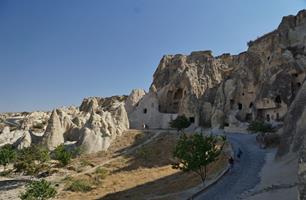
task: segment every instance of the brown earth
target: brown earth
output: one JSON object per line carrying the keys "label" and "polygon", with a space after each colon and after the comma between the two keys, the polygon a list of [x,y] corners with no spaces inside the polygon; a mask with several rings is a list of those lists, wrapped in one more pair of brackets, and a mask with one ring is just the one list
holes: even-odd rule
{"label": "brown earth", "polygon": [[[102,169],[107,170],[108,174],[105,178],[97,183],[97,178],[95,173],[85,174],[76,177],[75,179],[84,179],[92,184],[93,190],[84,193],[78,192],[72,192],[64,190],[58,195],[58,199],[72,199],[76,200],[93,199],[147,199],[155,196],[183,191],[198,185],[201,183],[200,177],[193,173],[183,173],[178,170],[172,169],[171,165],[172,161],[172,152],[178,138],[177,134],[164,132],[150,143],[138,149],[132,154],[119,156],[116,160],[104,165]],[[211,178],[223,169],[227,162],[227,155],[224,153],[217,162],[211,165],[208,170]],[[131,145],[131,138],[136,138],[137,134],[133,136],[127,136],[115,144],[118,148],[113,149],[124,149],[124,145]],[[86,158],[90,162],[97,164],[102,160],[98,153],[95,155],[91,155]],[[135,146],[134,142],[132,145]]]}

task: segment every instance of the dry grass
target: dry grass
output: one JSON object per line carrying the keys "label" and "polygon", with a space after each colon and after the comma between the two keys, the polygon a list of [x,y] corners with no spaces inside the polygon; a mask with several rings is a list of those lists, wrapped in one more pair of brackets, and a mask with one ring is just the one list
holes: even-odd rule
{"label": "dry grass", "polygon": [[[94,187],[95,189],[86,193],[69,192],[65,191],[60,194],[59,199],[72,199],[76,200],[93,199],[146,199],[151,196],[160,195],[182,191],[195,186],[201,183],[200,177],[193,173],[184,173],[171,168],[172,158],[172,152],[178,138],[176,134],[164,133],[157,137],[154,141],[139,149],[132,155],[122,156],[118,159],[104,166],[104,169],[109,172],[100,183]],[[208,168],[209,174],[213,175],[222,170],[227,163],[227,157],[224,153],[219,160]],[[89,174],[77,178],[86,178],[93,182],[95,178],[95,173]],[[91,161],[96,160],[93,156]]]}

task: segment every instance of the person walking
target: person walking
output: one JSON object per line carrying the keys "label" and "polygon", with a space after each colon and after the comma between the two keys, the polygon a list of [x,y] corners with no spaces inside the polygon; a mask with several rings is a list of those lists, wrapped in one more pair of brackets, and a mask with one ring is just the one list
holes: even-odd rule
{"label": "person walking", "polygon": [[228,170],[232,171],[234,166],[234,160],[232,156],[228,159],[229,166],[230,164],[230,169]]}
{"label": "person walking", "polygon": [[237,157],[240,161],[240,159],[243,153],[241,149],[239,148],[237,153]]}

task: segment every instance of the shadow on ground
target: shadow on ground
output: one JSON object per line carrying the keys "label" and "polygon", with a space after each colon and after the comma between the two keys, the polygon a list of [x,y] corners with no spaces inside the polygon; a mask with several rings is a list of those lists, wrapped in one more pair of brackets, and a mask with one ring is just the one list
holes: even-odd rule
{"label": "shadow on ground", "polygon": [[170,133],[164,132],[166,133],[162,133],[159,136],[149,143],[137,149],[132,153],[122,156],[129,161],[128,165],[118,169],[114,171],[114,173],[122,171],[128,171],[135,170],[139,168],[152,168],[165,166],[170,164],[173,163],[173,158],[172,154],[178,138],[177,134]]}
{"label": "shadow on ground", "polygon": [[21,186],[26,184],[26,183],[30,181],[27,180],[4,180],[0,181],[0,191],[5,191],[17,188]]}
{"label": "shadow on ground", "polygon": [[[154,181],[148,182],[142,185],[137,186],[133,188],[117,192],[112,193],[100,198],[95,199],[98,200],[118,200],[118,199],[122,200],[126,199],[141,200],[149,199],[149,197],[150,197],[168,194],[173,192],[182,191],[183,191],[188,188],[188,184],[192,187],[194,183],[195,180],[198,184],[200,180],[201,179],[195,179],[193,174],[191,173],[187,173],[177,172],[179,173],[172,174],[172,175],[161,178]],[[189,177],[192,180],[188,183],[184,184],[182,184],[185,179],[186,181]]]}

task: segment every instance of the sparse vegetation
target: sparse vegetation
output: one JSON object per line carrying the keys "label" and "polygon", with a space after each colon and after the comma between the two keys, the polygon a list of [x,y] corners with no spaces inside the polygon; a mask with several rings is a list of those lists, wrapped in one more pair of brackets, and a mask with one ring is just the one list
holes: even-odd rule
{"label": "sparse vegetation", "polygon": [[91,162],[83,158],[83,159],[80,160],[80,166],[83,167],[89,166],[94,167],[95,165]]}
{"label": "sparse vegetation", "polygon": [[33,145],[31,147],[25,148],[21,150],[17,151],[17,156],[16,160],[14,164],[14,168],[15,168],[17,172],[23,172],[28,175],[37,175],[42,171],[47,169],[47,164],[46,164],[50,159],[49,151],[45,148],[41,146]]}
{"label": "sparse vegetation", "polygon": [[171,121],[170,123],[170,127],[176,129],[179,133],[179,131],[183,131],[185,128],[189,127],[191,123],[188,118],[184,115],[180,116],[179,115],[176,119]]}
{"label": "sparse vegetation", "polygon": [[72,156],[72,153],[66,150],[64,144],[60,144],[62,145],[56,146],[58,147],[54,150],[52,158],[59,161],[62,166],[65,166],[69,164],[71,160]]}
{"label": "sparse vegetation", "polygon": [[57,193],[55,188],[50,183],[45,180],[42,180],[38,181],[33,181],[26,185],[26,191],[23,193],[21,193],[20,198],[23,200],[45,200],[50,199],[55,197],[56,193]]}
{"label": "sparse vegetation", "polygon": [[102,180],[106,178],[109,173],[110,172],[106,169],[101,167],[99,167],[96,169],[93,179],[95,180],[93,180],[96,185],[97,185],[101,184]]}
{"label": "sparse vegetation", "polygon": [[54,160],[58,160],[60,162],[61,166],[67,166],[71,161],[71,159],[77,157],[79,155],[80,155],[81,150],[80,148],[76,148],[72,150],[69,150],[65,148],[64,144],[60,144],[62,145],[57,146],[55,150],[52,153],[52,157]]}
{"label": "sparse vegetation", "polygon": [[95,170],[95,174],[102,176],[100,177],[104,179],[109,173],[110,172],[106,169],[101,167],[99,167]]}
{"label": "sparse vegetation", "polygon": [[255,133],[258,132],[274,132],[275,130],[272,126],[272,125],[263,121],[252,121],[249,125],[247,130]]}
{"label": "sparse vegetation", "polygon": [[183,134],[178,141],[174,151],[173,156],[179,161],[172,165],[174,169],[179,169],[185,172],[191,171],[194,172],[200,176],[203,184],[207,176],[207,169],[208,165],[216,161],[221,153],[226,140],[224,136],[222,137],[212,136],[204,136],[201,134],[195,134],[189,137]]}
{"label": "sparse vegetation", "polygon": [[11,145],[6,145],[0,148],[0,165],[4,166],[4,170],[8,164],[13,162],[16,158],[16,152]]}
{"label": "sparse vegetation", "polygon": [[92,185],[89,180],[83,179],[71,179],[68,187],[67,190],[75,192],[87,192],[92,190],[93,189]]}
{"label": "sparse vegetation", "polygon": [[152,156],[152,152],[153,154],[152,150],[145,147],[141,147],[143,148],[138,149],[136,153],[136,156],[141,159],[147,161],[149,161],[151,156]]}

